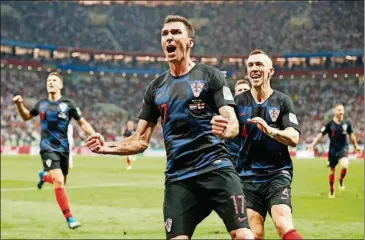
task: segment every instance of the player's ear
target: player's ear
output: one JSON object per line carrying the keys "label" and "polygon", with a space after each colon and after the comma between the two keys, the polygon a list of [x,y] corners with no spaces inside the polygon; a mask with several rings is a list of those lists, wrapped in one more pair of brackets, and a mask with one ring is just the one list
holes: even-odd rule
{"label": "player's ear", "polygon": [[194,40],[190,38],[187,40],[187,45],[190,49],[191,48],[194,46]]}
{"label": "player's ear", "polygon": [[270,76],[272,77],[273,76],[275,72],[274,68],[271,68],[269,72]]}

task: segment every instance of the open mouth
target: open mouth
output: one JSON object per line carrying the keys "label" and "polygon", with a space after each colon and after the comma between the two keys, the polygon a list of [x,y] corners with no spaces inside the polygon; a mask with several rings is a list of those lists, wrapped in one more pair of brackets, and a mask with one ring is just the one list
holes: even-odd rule
{"label": "open mouth", "polygon": [[258,74],[254,74],[250,76],[252,77],[251,78],[255,80],[260,78],[262,76]]}
{"label": "open mouth", "polygon": [[170,45],[169,44],[166,48],[166,49],[168,53],[172,53],[175,52],[176,48],[176,46]]}

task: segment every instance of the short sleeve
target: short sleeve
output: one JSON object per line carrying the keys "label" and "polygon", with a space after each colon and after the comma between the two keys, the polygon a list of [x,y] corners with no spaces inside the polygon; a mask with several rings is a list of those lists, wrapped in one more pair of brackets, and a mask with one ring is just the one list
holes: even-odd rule
{"label": "short sleeve", "polygon": [[142,108],[138,116],[139,119],[142,119],[150,122],[157,123],[158,118],[160,117],[160,113],[155,103],[154,102],[153,93],[152,82],[148,87],[144,95],[144,97],[143,101]]}
{"label": "short sleeve", "polygon": [[70,109],[70,113],[71,117],[75,119],[76,120],[80,120],[82,117],[82,113],[79,107],[76,106],[74,102],[70,101],[69,105]]}
{"label": "short sleeve", "polygon": [[347,132],[350,136],[351,133],[353,133],[353,129],[352,124],[350,121],[348,121]]}
{"label": "short sleeve", "polygon": [[218,110],[223,106],[224,106],[228,105],[235,106],[235,102],[232,93],[226,80],[223,74],[218,70],[211,72],[210,81],[209,79],[210,90],[214,92],[213,93],[215,103]]}
{"label": "short sleeve", "polygon": [[296,114],[295,115],[294,106],[292,101],[288,96],[284,99],[283,110],[282,125],[284,128],[292,127],[298,131],[300,133],[301,133],[299,125]]}
{"label": "short sleeve", "polygon": [[321,130],[320,130],[323,136],[330,132],[330,125],[328,122],[326,125],[321,128]]}
{"label": "short sleeve", "polygon": [[40,101],[38,101],[35,105],[30,111],[30,114],[34,117],[38,115],[39,115],[39,111]]}

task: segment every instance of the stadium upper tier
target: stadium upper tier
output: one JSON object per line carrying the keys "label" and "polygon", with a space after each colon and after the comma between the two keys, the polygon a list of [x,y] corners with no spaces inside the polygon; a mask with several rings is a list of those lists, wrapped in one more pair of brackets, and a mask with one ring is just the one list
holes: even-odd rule
{"label": "stadium upper tier", "polygon": [[161,53],[159,36],[161,25],[165,16],[172,13],[182,15],[191,19],[196,27],[196,42],[193,53],[198,54],[238,54],[247,55],[252,49],[261,48],[271,53],[333,51],[363,49],[364,35],[364,5],[362,1],[280,2],[249,2],[216,4],[212,3],[182,3],[174,5],[153,7],[149,6],[133,6],[116,4],[87,6],[81,5],[75,2],[33,1],[22,2],[12,1],[1,1],[1,36],[6,39],[45,44],[130,52]]}

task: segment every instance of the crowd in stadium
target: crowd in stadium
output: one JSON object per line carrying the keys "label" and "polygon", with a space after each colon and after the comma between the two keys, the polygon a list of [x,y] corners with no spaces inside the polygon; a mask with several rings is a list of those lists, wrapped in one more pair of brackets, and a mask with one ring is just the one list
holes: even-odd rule
{"label": "crowd in stadium", "polygon": [[[109,50],[116,50],[130,52],[161,53],[159,36],[161,23],[166,15],[173,13],[182,15],[191,19],[197,28],[196,46],[194,50],[194,54],[247,54],[250,50],[260,47],[272,53],[297,52],[335,51],[363,48],[363,22],[354,19],[362,19],[364,14],[361,1],[342,1],[330,2],[324,1],[304,2],[244,2],[232,4],[228,2],[223,4],[213,3],[183,3],[155,8],[148,6],[127,6],[123,4],[84,6],[74,2],[56,2],[38,1],[18,2],[14,1],[2,4],[1,25],[2,38],[27,42]],[[256,39],[253,41],[244,41],[247,39]]]}
{"label": "crowd in stadium", "polygon": [[[91,123],[94,128],[109,140],[117,140],[121,136],[127,120],[131,119],[135,120],[141,106],[144,92],[150,80],[144,77],[122,76],[107,77],[93,76],[86,80],[86,76],[65,74],[63,95],[72,99],[82,109],[84,117]],[[301,141],[298,148],[304,148],[306,144],[310,143],[318,133],[323,123],[332,118],[331,110],[334,104],[339,101],[345,104],[347,117],[352,121],[357,138],[362,144],[364,131],[363,107],[364,102],[363,89],[364,85],[356,79],[336,79],[332,78],[322,79],[281,79],[275,78],[272,82],[273,88],[286,93],[293,99],[302,130]],[[30,108],[39,99],[46,96],[45,80],[47,76],[47,72],[33,72],[24,70],[20,71],[2,68],[1,75],[1,143],[11,145],[38,145],[39,137],[39,119],[35,118],[28,122],[24,122],[17,113],[15,107],[11,102],[14,94],[21,94],[25,99],[25,104]],[[152,139],[152,147],[158,148],[163,146],[162,130],[159,124]],[[77,146],[82,146],[86,137],[82,133],[77,124],[73,123],[76,129],[75,140]],[[120,108],[124,111],[115,111]],[[111,103],[116,107],[112,108]]]}

